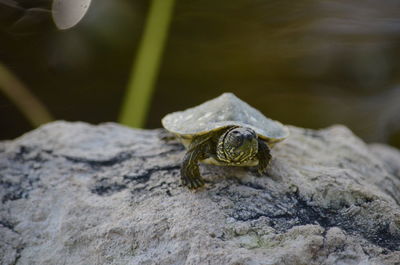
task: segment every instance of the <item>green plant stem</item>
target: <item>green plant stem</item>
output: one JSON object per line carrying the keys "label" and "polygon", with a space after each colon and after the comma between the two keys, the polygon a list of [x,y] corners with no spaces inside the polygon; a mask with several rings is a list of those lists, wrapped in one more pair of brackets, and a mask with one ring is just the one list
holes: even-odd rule
{"label": "green plant stem", "polygon": [[138,51],[135,63],[132,69],[131,75],[123,105],[120,118],[120,122],[126,125],[134,127],[143,127],[148,111],[161,60],[163,49],[165,43],[170,22],[172,15],[174,3],[175,0],[152,0],[143,35]]}
{"label": "green plant stem", "polygon": [[0,62],[0,90],[13,102],[29,121],[34,128],[42,124],[49,122],[53,120],[52,116],[46,108],[26,87],[20,80],[2,64]]}

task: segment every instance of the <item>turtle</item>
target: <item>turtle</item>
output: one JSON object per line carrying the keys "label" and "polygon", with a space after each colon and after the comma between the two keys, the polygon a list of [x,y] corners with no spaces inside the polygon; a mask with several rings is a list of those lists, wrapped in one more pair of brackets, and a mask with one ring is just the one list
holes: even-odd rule
{"label": "turtle", "polygon": [[218,97],[192,108],[168,114],[161,121],[164,128],[176,136],[187,149],[183,159],[180,172],[182,184],[186,186],[190,189],[196,189],[204,185],[204,179],[201,177],[198,162],[212,164],[222,166],[257,166],[259,174],[265,173],[271,157],[270,148],[275,144],[283,140],[289,136],[289,129],[281,123],[265,117],[262,113],[237,97],[232,93],[224,93]]}

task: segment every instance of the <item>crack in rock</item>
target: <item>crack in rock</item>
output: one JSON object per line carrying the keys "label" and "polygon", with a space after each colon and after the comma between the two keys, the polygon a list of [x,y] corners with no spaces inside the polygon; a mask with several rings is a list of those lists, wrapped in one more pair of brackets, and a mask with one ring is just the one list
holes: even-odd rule
{"label": "crack in rock", "polygon": [[[269,221],[269,225],[278,231],[283,233],[296,226],[315,224],[327,229],[334,227],[338,227],[350,234],[359,235],[374,244],[392,251],[400,250],[400,237],[391,233],[389,227],[388,223],[375,224],[363,223],[342,210],[338,210],[320,207],[312,205],[312,202],[308,202],[297,194],[289,194],[277,196],[272,194],[270,191],[254,183],[247,182],[244,186],[257,190],[257,193],[251,192],[247,193],[241,189],[241,193],[234,192],[235,188],[231,186],[222,191],[218,191],[218,196],[231,199],[234,205],[230,213],[231,217],[238,221],[242,221],[247,222],[256,220],[262,217],[266,217]],[[364,201],[367,204],[372,202],[369,198]]]}

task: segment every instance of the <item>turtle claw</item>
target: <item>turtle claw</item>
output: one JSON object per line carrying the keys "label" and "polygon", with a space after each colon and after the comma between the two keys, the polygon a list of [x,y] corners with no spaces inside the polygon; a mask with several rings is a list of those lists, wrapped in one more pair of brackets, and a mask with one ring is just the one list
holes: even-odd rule
{"label": "turtle claw", "polygon": [[183,185],[188,187],[188,188],[193,190],[194,189],[200,188],[200,187],[204,186],[205,183],[203,179],[199,177],[195,178],[187,177],[182,177],[182,183]]}
{"label": "turtle claw", "polygon": [[264,175],[267,171],[267,166],[259,166],[257,171],[260,176]]}
{"label": "turtle claw", "polygon": [[266,172],[266,169],[258,169],[257,171],[258,175],[256,176],[260,177],[264,176]]}

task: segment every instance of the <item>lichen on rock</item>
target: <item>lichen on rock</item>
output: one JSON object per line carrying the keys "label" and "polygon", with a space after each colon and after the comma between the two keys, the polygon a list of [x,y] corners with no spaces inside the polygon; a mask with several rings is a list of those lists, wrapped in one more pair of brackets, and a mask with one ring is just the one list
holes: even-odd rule
{"label": "lichen on rock", "polygon": [[320,130],[314,130],[290,127],[291,136],[272,150],[273,159],[265,176],[258,177],[256,171],[250,168],[224,167],[201,165],[202,174],[207,182],[206,187],[194,192],[181,185],[179,179],[180,162],[185,151],[177,141],[165,139],[163,130],[137,130],[110,123],[95,126],[82,123],[55,122],[44,126],[17,139],[0,143],[0,264],[251,264],[400,264],[400,151],[381,144],[367,145],[344,126],[334,126]]}

